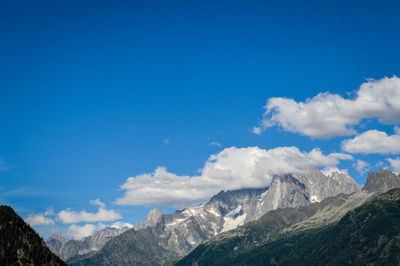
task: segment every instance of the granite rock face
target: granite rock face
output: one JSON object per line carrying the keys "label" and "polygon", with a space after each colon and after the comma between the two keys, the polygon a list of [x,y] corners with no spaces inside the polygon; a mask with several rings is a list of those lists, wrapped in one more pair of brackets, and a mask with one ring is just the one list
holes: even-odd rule
{"label": "granite rock face", "polygon": [[347,173],[339,172],[335,172],[325,175],[321,172],[316,169],[311,169],[308,173],[304,174],[294,174],[295,178],[305,185],[307,194],[308,193],[311,202],[317,202],[329,197],[337,195],[341,193],[345,194],[349,194],[360,190],[358,185]]}

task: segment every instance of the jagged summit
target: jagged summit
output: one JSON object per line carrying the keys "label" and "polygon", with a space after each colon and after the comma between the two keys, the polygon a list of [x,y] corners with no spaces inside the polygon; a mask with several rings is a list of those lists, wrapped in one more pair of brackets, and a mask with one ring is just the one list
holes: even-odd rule
{"label": "jagged summit", "polygon": [[380,168],[379,172],[369,172],[367,179],[364,185],[363,190],[369,192],[369,193],[378,192],[384,192],[392,188],[395,188],[400,187],[400,174],[398,175],[394,174],[392,171],[385,169]]}
{"label": "jagged summit", "polygon": [[153,227],[159,222],[161,218],[164,213],[156,208],[153,208],[146,217],[144,222],[136,222],[133,227],[136,230],[142,230],[147,228],[148,227]]}
{"label": "jagged summit", "polygon": [[155,208],[151,210],[147,216],[144,223],[146,227],[149,226],[151,227],[156,225],[160,220],[161,217],[164,213],[156,208]]}
{"label": "jagged summit", "polygon": [[341,193],[348,194],[353,192],[360,191],[358,184],[345,172],[333,172],[325,175],[317,169],[312,169],[304,174],[294,174],[293,176],[306,186],[306,191],[309,193],[310,199],[313,202],[320,201],[325,198],[337,195]]}

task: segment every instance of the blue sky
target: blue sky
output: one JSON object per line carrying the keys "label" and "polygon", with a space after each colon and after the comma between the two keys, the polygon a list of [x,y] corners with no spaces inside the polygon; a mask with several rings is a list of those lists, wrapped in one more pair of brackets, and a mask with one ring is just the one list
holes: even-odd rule
{"label": "blue sky", "polygon": [[[126,190],[120,188],[130,177],[153,172],[159,166],[179,176],[197,176],[209,157],[231,147],[243,148],[256,146],[266,150],[281,147],[295,146],[304,153],[318,147],[324,154],[337,153],[353,154],[354,160],[343,160],[337,167],[344,169],[360,184],[364,183],[367,172],[359,173],[353,165],[359,159],[369,163],[368,170],[376,170],[380,161],[387,167],[391,166],[387,158],[397,159],[398,150],[378,154],[347,152],[342,149],[341,142],[374,128],[393,136],[399,118],[394,110],[394,121],[382,123],[375,117],[360,116],[360,121],[351,125],[358,134],[332,136],[328,139],[309,136],[300,130],[288,130],[276,121],[274,126],[264,128],[261,134],[252,134],[252,127],[262,127],[266,101],[272,97],[285,97],[301,102],[327,91],[347,99],[355,99],[361,84],[372,78],[378,80],[400,74],[400,40],[397,1],[301,1],[203,1],[199,2],[185,1],[71,1],[2,1],[0,11],[0,121],[0,203],[10,205],[24,218],[51,208],[55,214],[65,210],[96,212],[99,207],[88,202],[98,198],[129,223],[143,220],[150,208],[156,206],[169,213],[176,207],[157,204],[146,206],[116,205],[116,199],[123,197]],[[70,225],[57,221],[53,226],[39,228],[44,235],[57,230],[63,230]]]}

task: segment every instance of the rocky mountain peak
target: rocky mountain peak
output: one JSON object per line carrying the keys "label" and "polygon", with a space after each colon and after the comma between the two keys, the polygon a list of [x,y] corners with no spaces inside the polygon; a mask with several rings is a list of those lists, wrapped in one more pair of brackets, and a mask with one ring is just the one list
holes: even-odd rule
{"label": "rocky mountain peak", "polygon": [[152,227],[156,226],[158,222],[160,222],[161,219],[164,213],[156,208],[153,208],[146,217],[144,222],[136,222],[133,226],[134,229],[138,231],[138,230],[142,230],[147,228],[148,227]]}
{"label": "rocky mountain peak", "polygon": [[48,241],[54,240],[59,241],[62,243],[64,243],[68,241],[68,239],[58,234],[55,233],[51,235],[48,239]]}
{"label": "rocky mountain peak", "polygon": [[345,194],[349,194],[360,190],[358,184],[345,172],[341,172],[335,171],[325,175],[317,169],[309,169],[311,170],[304,173],[298,174],[294,174],[293,176],[305,185],[307,191],[310,199],[314,202],[322,200],[329,197],[335,196],[342,193]]}
{"label": "rocky mountain peak", "polygon": [[162,215],[163,215],[163,212],[157,209],[158,208],[153,208],[149,213],[146,218],[144,222],[146,228],[147,226],[152,227],[156,225],[160,220]]}
{"label": "rocky mountain peak", "polygon": [[394,174],[392,171],[385,169],[380,168],[379,172],[369,172],[367,179],[364,185],[363,190],[369,192],[369,193],[378,192],[384,192],[392,188],[395,188],[400,187],[400,174],[398,175]]}

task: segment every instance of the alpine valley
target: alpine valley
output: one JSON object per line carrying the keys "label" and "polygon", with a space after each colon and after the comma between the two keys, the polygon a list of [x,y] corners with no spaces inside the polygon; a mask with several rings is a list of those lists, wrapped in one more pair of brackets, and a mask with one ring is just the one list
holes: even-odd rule
{"label": "alpine valley", "polygon": [[156,209],[152,210],[144,222],[135,224],[133,228],[123,227],[107,228],[81,240],[69,240],[54,234],[46,241],[50,250],[71,265],[174,265],[222,265],[226,264],[245,265],[290,265],[297,263],[308,265],[330,264],[334,265],[352,263],[359,264],[400,265],[399,220],[399,204],[400,190],[392,190],[381,196],[377,196],[393,188],[400,187],[400,176],[386,170],[369,173],[364,188],[360,189],[353,179],[345,173],[334,172],[325,175],[315,168],[303,173],[280,175],[274,177],[270,186],[262,188],[253,188],[230,191],[222,191],[213,197],[205,204],[195,207],[184,207],[171,214],[164,214]]}

